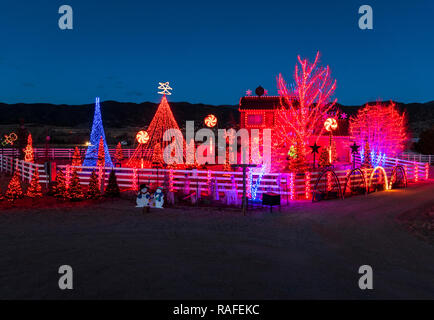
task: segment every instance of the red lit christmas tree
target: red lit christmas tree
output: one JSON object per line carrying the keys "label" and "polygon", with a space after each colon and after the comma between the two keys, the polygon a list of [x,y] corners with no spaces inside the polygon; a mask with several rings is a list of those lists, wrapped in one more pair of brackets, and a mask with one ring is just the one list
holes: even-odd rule
{"label": "red lit christmas tree", "polygon": [[122,162],[124,158],[123,156],[123,152],[122,147],[120,142],[119,142],[116,147],[115,154],[115,160],[117,163],[121,163]]}
{"label": "red lit christmas tree", "polygon": [[108,197],[118,197],[120,196],[120,192],[116,177],[115,172],[113,169],[110,173],[107,186],[105,192],[105,196]]}
{"label": "red lit christmas tree", "polygon": [[22,197],[23,195],[22,187],[21,187],[19,170],[16,170],[12,178],[9,183],[5,196],[6,199],[13,202],[17,199]]}
{"label": "red lit christmas tree", "polygon": [[61,171],[58,171],[56,177],[52,192],[55,197],[61,198],[65,198],[67,197],[67,193],[66,180],[63,171],[59,170]]}
{"label": "red lit christmas tree", "polygon": [[39,174],[38,169],[35,169],[33,173],[31,181],[26,193],[26,196],[33,198],[42,197],[42,188],[39,182]]}
{"label": "red lit christmas tree", "polygon": [[322,153],[321,151],[320,157],[318,163],[319,167],[327,167],[331,165],[329,159],[330,161],[330,157],[328,147],[327,148],[323,148]]}
{"label": "red lit christmas tree", "polygon": [[307,169],[306,159],[305,154],[305,149],[303,144],[301,140],[297,140],[296,144],[291,146],[289,151],[288,154],[288,170],[291,172],[297,173],[302,172],[304,173]]}
{"label": "red lit christmas tree", "polygon": [[164,162],[163,156],[160,143],[157,143],[154,148],[153,152],[152,161],[152,165],[155,166],[162,166],[162,165]]}
{"label": "red lit christmas tree", "polygon": [[[147,143],[139,144],[134,153],[127,163],[127,166],[139,168],[143,165],[149,167],[152,165],[154,152],[148,152],[148,150],[155,149],[157,144],[160,144],[160,149],[164,150],[167,145],[172,142],[163,141],[163,136],[167,129],[180,129],[174,117],[171,109],[168,103],[166,96],[167,91],[164,91],[164,95],[150,124],[146,131],[149,136],[149,140]],[[177,142],[176,147],[178,150],[182,149],[185,144],[184,140]]]}
{"label": "red lit christmas tree", "polygon": [[28,136],[27,143],[27,144],[26,148],[23,149],[24,153],[25,154],[24,159],[26,162],[30,162],[33,163],[34,161],[34,153],[32,143],[32,137],[30,133]]}
{"label": "red lit christmas tree", "polygon": [[104,143],[104,142],[102,137],[101,136],[99,144],[98,153],[97,166],[100,167],[104,167],[105,163]]}
{"label": "red lit christmas tree", "polygon": [[74,153],[72,157],[72,164],[70,165],[78,167],[81,166],[82,162],[81,155],[79,150],[78,147],[75,147]]}
{"label": "red lit christmas tree", "polygon": [[74,170],[72,174],[72,175],[69,187],[67,191],[68,198],[72,201],[77,201],[82,200],[84,196],[83,193],[78,174],[76,170]]}
{"label": "red lit christmas tree", "polygon": [[369,142],[366,142],[365,145],[364,149],[364,153],[363,162],[361,166],[363,168],[372,168],[371,152]]}
{"label": "red lit christmas tree", "polygon": [[97,174],[93,171],[90,178],[89,183],[88,189],[86,195],[87,198],[90,199],[98,199],[101,195],[101,193],[99,187],[99,180]]}

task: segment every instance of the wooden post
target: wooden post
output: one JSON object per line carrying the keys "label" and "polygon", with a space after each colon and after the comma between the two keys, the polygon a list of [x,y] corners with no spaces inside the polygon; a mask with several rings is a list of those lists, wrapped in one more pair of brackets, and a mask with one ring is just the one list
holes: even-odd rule
{"label": "wooden post", "polygon": [[233,168],[241,167],[243,171],[243,190],[242,207],[243,215],[246,215],[247,207],[246,185],[246,171],[248,167],[255,167],[258,165],[254,164],[233,164],[232,167]]}

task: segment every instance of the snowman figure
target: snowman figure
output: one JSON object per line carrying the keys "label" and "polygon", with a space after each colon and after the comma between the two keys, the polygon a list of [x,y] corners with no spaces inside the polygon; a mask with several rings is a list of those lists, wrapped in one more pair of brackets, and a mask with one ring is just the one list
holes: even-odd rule
{"label": "snowman figure", "polygon": [[148,186],[144,184],[140,185],[140,190],[137,196],[136,203],[137,204],[136,207],[149,207],[150,205],[151,195],[149,191],[148,190]]}
{"label": "snowman figure", "polygon": [[163,208],[164,200],[164,196],[162,187],[158,187],[153,195],[153,204],[155,208]]}

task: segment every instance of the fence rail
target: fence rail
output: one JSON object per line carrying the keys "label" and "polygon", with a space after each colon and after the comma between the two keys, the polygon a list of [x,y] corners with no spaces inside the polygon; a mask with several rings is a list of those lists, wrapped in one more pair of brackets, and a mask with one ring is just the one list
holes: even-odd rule
{"label": "fence rail", "polygon": [[[92,171],[96,171],[101,182],[105,187],[108,183],[109,173],[114,170],[120,187],[125,190],[137,190],[139,185],[143,183],[164,186],[167,190],[180,191],[195,191],[199,193],[208,192],[213,188],[217,188],[218,192],[222,194],[235,188],[238,194],[242,193],[243,180],[241,171],[217,171],[193,169],[192,170],[160,169],[109,168],[89,167],[84,166],[78,167],[67,165],[59,165],[56,170],[62,170],[66,175],[67,181],[71,176],[73,170],[77,170],[81,185],[88,185]],[[310,199],[317,180],[322,172],[318,171],[298,174],[292,173],[269,173],[262,175],[257,171],[249,172],[247,184],[249,192],[255,192],[258,197],[265,192],[272,191],[278,193],[288,200],[303,199]],[[0,170],[4,172],[13,173],[14,170],[20,170],[20,175],[23,181],[30,181],[34,170],[38,169],[40,177],[40,183],[49,185],[49,177],[44,165],[31,163],[0,154]],[[389,180],[394,166],[400,165],[404,167],[409,183],[429,179],[429,164],[395,158],[386,158],[384,165],[385,171]],[[334,170],[341,185],[343,186],[351,169],[347,168]],[[329,182],[321,181],[320,187]],[[360,164],[360,157],[356,157],[356,162]]]}
{"label": "fence rail", "polygon": [[[40,148],[34,147],[34,155],[35,159],[45,159],[47,158],[52,160],[59,159],[72,159],[73,153],[74,155],[75,148]],[[0,155],[15,157],[19,154],[19,150],[17,148],[13,148],[7,147],[9,148],[2,148],[0,151]],[[123,154],[124,158],[129,158],[134,154],[135,149],[131,148],[123,148]],[[87,147],[79,147],[79,151],[83,159],[86,153]],[[114,157],[116,149],[114,148],[109,148],[109,153],[112,158]]]}
{"label": "fence rail", "polygon": [[415,161],[423,163],[429,163],[430,165],[434,165],[434,155],[425,155],[417,153],[408,152],[404,152],[400,154],[399,153],[398,158],[402,160]]}
{"label": "fence rail", "polygon": [[43,184],[48,185],[49,181],[49,178],[46,172],[44,165],[27,162],[23,160],[14,159],[11,157],[0,155],[0,172],[5,172],[11,174],[17,170],[19,171],[22,181],[26,181],[30,182],[31,179],[35,170],[38,170],[40,183]]}

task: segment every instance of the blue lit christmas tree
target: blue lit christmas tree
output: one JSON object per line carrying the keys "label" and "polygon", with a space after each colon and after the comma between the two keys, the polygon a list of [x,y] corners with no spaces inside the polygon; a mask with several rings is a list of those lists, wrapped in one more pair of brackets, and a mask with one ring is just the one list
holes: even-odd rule
{"label": "blue lit christmas tree", "polygon": [[83,166],[96,166],[98,158],[98,154],[99,142],[102,136],[104,147],[105,163],[105,167],[113,167],[108,148],[106,141],[102,120],[100,108],[99,97],[96,97],[95,108],[92,129],[90,137],[90,144],[87,149],[84,161],[83,162]]}

